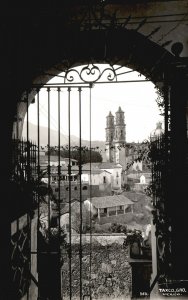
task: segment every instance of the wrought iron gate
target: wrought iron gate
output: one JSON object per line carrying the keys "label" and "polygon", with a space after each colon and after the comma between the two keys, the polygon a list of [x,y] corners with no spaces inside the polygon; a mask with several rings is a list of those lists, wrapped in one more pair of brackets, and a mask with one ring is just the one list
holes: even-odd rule
{"label": "wrought iron gate", "polygon": [[[79,71],[75,69],[69,69],[65,74],[63,78],[63,83],[59,84],[51,82],[45,85],[34,85],[31,90],[27,92],[24,101],[26,105],[26,143],[28,143],[30,136],[30,132],[29,99],[30,95],[36,95],[32,102],[37,105],[36,117],[37,125],[35,153],[35,167],[29,179],[33,181],[33,191],[35,192],[36,204],[34,211],[34,216],[30,221],[31,241],[30,274],[28,284],[31,284],[30,289],[27,293],[28,299],[54,299],[71,298],[76,295],[80,299],[91,299],[91,293],[92,283],[91,279],[92,269],[92,203],[91,198],[92,190],[91,186],[84,187],[81,180],[82,170],[82,154],[87,151],[90,157],[90,166],[87,171],[91,173],[91,153],[92,149],[91,138],[91,120],[92,116],[91,105],[91,91],[94,83],[98,83],[121,82],[121,75],[135,71],[125,71],[119,66],[107,66],[101,70],[97,65],[89,64]],[[71,122],[76,120],[71,118],[71,113],[72,97],[77,98],[78,130],[78,144],[72,143],[71,134]],[[87,246],[83,244],[83,238],[82,234],[85,229],[83,214],[83,201],[90,198],[89,221],[87,230],[89,242]],[[77,202],[77,232],[79,232],[79,240],[76,246],[72,246],[73,233],[72,204]],[[43,112],[47,120],[47,147],[41,146],[41,118]],[[87,93],[87,100],[89,119],[88,124],[84,124],[82,113],[83,101],[82,99],[83,93]],[[82,146],[82,129],[86,125],[89,129],[89,147]],[[79,270],[79,278],[77,283],[73,285],[74,278],[73,256],[77,256],[78,265],[76,266]],[[54,118],[56,118],[57,124],[57,130],[56,145],[52,144],[51,137],[51,129],[54,124]],[[67,118],[67,127],[68,137],[67,141],[62,141],[62,120]],[[67,161],[62,163],[61,152],[66,150],[67,156]],[[71,157],[72,150],[77,152],[78,164]],[[57,112],[56,116],[51,114],[55,104],[57,108]],[[148,79],[140,80],[128,80],[128,82],[139,82],[148,81]],[[41,104],[41,97],[46,102],[47,110]],[[68,264],[67,270],[64,263],[65,259]],[[65,224],[62,216],[67,216]],[[87,267],[85,267],[84,260],[87,259]],[[63,279],[69,277],[68,283]],[[30,168],[30,163],[28,162],[28,171]],[[56,161],[54,161],[54,153],[56,157]],[[47,155],[43,156],[44,151]]]}
{"label": "wrought iron gate", "polygon": [[[74,69],[68,70],[63,78],[63,84],[50,83],[42,86],[35,84],[26,96],[25,101],[27,107],[26,130],[26,144],[29,145],[30,134],[29,111],[29,94],[35,95],[37,110],[36,116],[37,120],[37,142],[35,146],[35,166],[30,173],[31,167],[30,161],[28,157],[27,174],[28,181],[33,183],[32,188],[32,196],[34,192],[35,205],[31,207],[34,209],[34,217],[29,219],[31,235],[31,256],[29,260],[30,276],[28,280],[27,288],[31,280],[31,294],[28,290],[28,299],[32,299],[33,295],[39,299],[52,299],[56,300],[68,297],[72,299],[74,295],[81,299],[91,299],[92,279],[91,281],[92,271],[92,203],[91,199],[92,191],[90,186],[87,187],[87,197],[90,201],[88,232],[89,243],[87,247],[83,244],[84,219],[83,214],[84,188],[82,184],[82,157],[84,152],[88,150],[90,157],[90,166],[88,170],[91,177],[91,153],[92,149],[91,138],[91,120],[92,116],[91,105],[91,91],[94,83],[105,83],[101,80],[107,71],[107,82],[118,81],[118,76],[133,71],[122,72],[121,67],[110,66],[101,71],[97,66],[92,64],[82,68],[80,72]],[[71,107],[73,93],[77,100],[78,108],[78,127],[79,139],[76,145],[72,143],[71,136]],[[73,236],[72,231],[73,227],[72,212],[73,208],[72,206],[73,202],[77,202],[77,232],[79,232],[79,237],[76,247],[72,246]],[[51,115],[52,107],[56,102],[57,110],[57,143],[54,145],[51,140],[51,126],[54,121]],[[41,145],[41,111],[46,114],[47,120],[47,146],[46,148]],[[86,90],[88,102],[89,124],[84,124],[82,114],[82,95]],[[89,126],[89,147],[82,146],[82,130],[83,126]],[[73,256],[77,256],[79,262],[76,266],[79,270],[79,278],[76,283],[77,289],[73,289],[74,271]],[[63,143],[61,136],[62,130],[61,121],[67,117],[68,141]],[[41,93],[43,93],[48,109],[45,111],[41,105]],[[67,161],[62,163],[61,154],[62,150],[67,151]],[[77,151],[78,164],[71,158],[72,150]],[[64,277],[69,277],[69,284],[65,283]],[[78,82],[75,83],[74,75],[78,76]],[[84,259],[87,260],[87,268],[84,267]],[[56,156],[56,162],[52,161],[54,153]],[[88,80],[83,76],[92,76]],[[46,152],[45,159],[41,152]],[[149,81],[147,80],[138,80],[138,82]],[[65,102],[67,106],[67,111],[65,111]],[[67,267],[63,263],[68,261]],[[67,217],[62,219],[62,215]],[[161,184],[161,178],[158,178]]]}
{"label": "wrought iron gate", "polygon": [[[85,296],[83,288],[82,277],[82,269],[83,247],[82,243],[83,223],[82,212],[83,214],[83,203],[81,178],[82,170],[82,157],[83,151],[90,151],[91,147],[87,149],[82,147],[82,127],[87,125],[83,124],[82,115],[82,96],[83,90],[88,90],[88,106],[91,106],[91,86],[87,84],[86,86],[74,85],[74,86],[60,85],[62,86],[48,85],[42,88],[46,90],[46,98],[48,106],[48,123],[47,152],[47,162],[41,161],[40,128],[40,94],[41,90],[37,89],[37,112],[38,122],[37,126],[38,130],[37,155],[37,186],[38,190],[37,227],[37,251],[32,251],[32,256],[37,255],[38,291],[39,299],[61,299],[63,291],[62,282],[63,282],[62,273],[62,266],[64,257],[68,256],[69,266],[69,297],[72,298],[72,255],[79,255],[80,280],[79,278],[79,296],[81,300]],[[78,102],[78,122],[79,140],[78,145],[72,145],[71,134],[71,99],[73,92]],[[72,252],[72,205],[76,200],[78,204],[79,216],[77,232],[79,232],[79,248],[76,254]],[[54,101],[51,96],[53,91],[56,93],[57,101],[57,118],[58,128],[57,145],[51,145],[51,107]],[[61,120],[65,115],[65,107],[62,111],[61,106],[67,100],[68,144],[63,146],[61,139]],[[61,153],[62,150],[67,150],[68,158],[66,164],[62,164]],[[73,149],[78,153],[79,162],[76,166],[76,161],[71,159],[71,153]],[[62,224],[62,214],[68,216],[68,224]],[[52,164],[52,156],[55,152],[57,160]],[[90,196],[88,188],[88,197]]]}

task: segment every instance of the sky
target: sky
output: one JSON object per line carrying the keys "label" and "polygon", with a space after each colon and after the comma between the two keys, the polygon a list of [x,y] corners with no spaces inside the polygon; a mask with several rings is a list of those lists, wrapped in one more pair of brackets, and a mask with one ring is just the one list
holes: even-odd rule
{"label": "sky", "polygon": [[[81,126],[81,131],[82,139],[89,140],[91,135],[91,140],[98,140],[105,141],[105,137],[106,117],[109,113],[110,110],[114,116],[120,105],[125,114],[126,134],[126,142],[141,142],[149,137],[151,131],[155,129],[158,121],[163,121],[163,117],[160,114],[156,101],[157,96],[156,91],[152,82],[138,82],[128,83],[117,83],[95,84],[91,90],[91,133],[90,130],[90,93],[88,88],[82,89],[81,108],[82,121]],[[71,135],[79,136],[79,95],[77,89],[72,89],[70,96],[70,111]],[[60,103],[61,133],[68,134],[68,94],[67,89],[63,89],[60,94]],[[50,124],[51,128],[57,130],[58,126],[58,95],[56,90],[52,90],[50,97]],[[40,93],[40,125],[47,127],[48,125],[48,101],[46,89],[42,89]],[[117,76],[119,80],[136,80],[145,79],[145,77],[136,72],[132,72],[122,75]],[[34,124],[37,124],[37,100],[34,104],[30,105],[29,110],[29,121]],[[49,83],[62,83],[62,78],[58,77],[54,77]],[[131,71],[127,68],[122,68],[116,72]],[[98,65],[100,67],[104,69],[105,65]],[[101,78],[102,81],[105,77]]]}

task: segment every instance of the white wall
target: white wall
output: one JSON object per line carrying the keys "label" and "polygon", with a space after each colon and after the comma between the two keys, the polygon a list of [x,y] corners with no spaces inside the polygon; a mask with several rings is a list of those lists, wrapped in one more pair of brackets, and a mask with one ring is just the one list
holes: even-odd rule
{"label": "white wall", "polygon": [[90,183],[88,184],[95,185],[103,185],[104,183],[104,176],[106,181],[105,185],[107,185],[111,184],[112,180],[112,178],[110,177],[112,177],[110,173],[104,171],[98,174],[85,174],[85,173],[81,175],[82,182],[83,181]]}

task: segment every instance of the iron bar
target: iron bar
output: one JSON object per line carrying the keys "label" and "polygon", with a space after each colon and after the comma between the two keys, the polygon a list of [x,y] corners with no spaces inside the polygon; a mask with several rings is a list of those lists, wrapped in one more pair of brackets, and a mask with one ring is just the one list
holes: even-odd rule
{"label": "iron bar", "polygon": [[[30,218],[29,214],[27,214],[27,224],[29,229],[29,233],[27,234],[29,235],[28,240],[28,248],[31,249],[31,216]],[[31,253],[30,253],[28,262],[29,264],[29,271],[27,275],[28,279],[29,284],[30,282],[29,272],[31,275]],[[29,287],[27,290],[27,300],[29,300]]]}
{"label": "iron bar", "polygon": [[[136,70],[128,70],[130,71],[126,71],[122,73],[118,73],[117,76],[122,74],[126,74],[136,72]],[[119,67],[115,69],[114,67],[114,71],[116,71],[124,67],[125,66],[119,66]]]}
{"label": "iron bar", "polygon": [[158,272],[152,283],[150,287],[150,289],[149,293],[151,293],[160,276],[160,275]]}
{"label": "iron bar", "polygon": [[[43,87],[47,87],[56,88],[59,86],[66,88],[71,87],[71,89],[73,88],[77,88],[77,89],[81,87],[82,88],[90,88],[89,83],[79,82],[72,82],[66,85],[62,83],[55,83],[47,84],[43,84]],[[147,79],[142,79],[144,80],[139,79],[141,80],[134,80],[110,81],[98,81],[93,84],[110,84],[115,83],[113,84],[122,83],[135,83],[151,82],[151,80]],[[41,86],[41,84],[39,85],[33,85],[36,87]]]}
{"label": "iron bar", "polygon": [[30,276],[32,280],[35,284],[38,288],[39,286],[38,282],[31,272],[30,271]]}
{"label": "iron bar", "polygon": [[[150,24],[167,23],[174,23],[182,21],[181,19],[173,19],[171,20],[153,20],[145,22],[145,24]],[[126,19],[122,19],[122,22],[120,22],[120,18],[118,18],[116,23],[114,27],[117,28],[122,25],[124,26],[123,20],[126,21]],[[106,27],[111,25],[111,24],[110,20],[105,20],[100,24],[94,27],[99,27],[99,25],[107,26]],[[130,22],[126,25],[137,25],[141,23],[138,21],[132,21],[134,22]],[[88,21],[83,24],[85,25],[89,24],[89,23]],[[94,18],[93,20],[92,18],[91,22],[95,22]],[[184,19],[183,21],[188,21],[188,19]],[[84,27],[83,26],[82,24],[80,28]],[[144,17],[143,15],[142,19]]]}
{"label": "iron bar", "polygon": [[71,89],[69,86],[68,91],[68,144],[69,162],[68,166],[69,184],[69,273],[70,297],[71,300],[72,296],[72,265],[71,267],[72,259],[72,231],[71,212],[71,179],[70,181],[71,175],[71,117],[70,104],[71,100],[70,97],[71,93]]}
{"label": "iron bar", "polygon": [[19,108],[17,103],[17,110],[16,123],[16,138],[19,139]]}
{"label": "iron bar", "polygon": [[[66,89],[71,87],[71,89],[78,89],[80,87],[84,88],[88,88],[89,90],[90,86],[88,83],[76,82],[78,83],[70,83],[66,84],[62,83],[54,83],[42,84],[42,87],[45,88],[53,88],[54,90],[58,88],[60,85],[61,89],[65,89],[64,88]],[[41,84],[35,84],[34,83],[33,88],[37,88],[41,87]],[[83,83],[84,85],[84,86],[82,85]]]}
{"label": "iron bar", "polygon": [[79,251],[80,263],[80,299],[82,299],[82,185],[81,181],[82,167],[82,148],[81,150],[82,143],[81,138],[82,134],[81,129],[82,131],[81,116],[81,91],[82,91],[80,87],[78,88],[79,96],[79,160],[80,158],[79,166],[79,170],[80,188],[80,247]]}
{"label": "iron bar", "polygon": [[[40,100],[39,95],[40,89],[37,89],[37,147],[38,145],[37,154],[37,170],[38,186],[38,190],[39,192],[40,182]],[[39,229],[40,211],[40,196],[38,191],[38,196],[37,213],[37,218],[38,216],[37,225],[37,261],[39,258],[38,259],[40,251],[39,244]],[[38,288],[38,299],[40,296],[40,288]],[[40,275],[38,278],[38,282],[40,285]],[[37,264],[38,266],[38,261]]]}
{"label": "iron bar", "polygon": [[[50,152],[50,90],[51,92],[50,87],[47,88],[48,98],[48,235],[49,245],[50,243],[50,209],[51,211],[50,204],[50,184],[51,174],[50,157],[51,153]],[[50,253],[49,251],[49,255],[50,257]]]}
{"label": "iron bar", "polygon": [[[171,14],[157,15],[149,15],[146,17],[150,18],[163,17],[181,16],[187,15],[184,13],[179,13],[177,14]],[[143,17],[136,16],[138,17],[134,16],[136,17],[130,17],[133,19],[137,19],[142,18],[147,16],[141,16]],[[122,19],[124,19],[123,17]]]}
{"label": "iron bar", "polygon": [[[30,154],[31,149],[29,141],[29,106],[28,91],[27,94],[27,104],[26,102],[27,108],[27,182],[30,182],[31,179],[30,174],[30,164],[31,158]],[[28,236],[29,234],[28,246],[30,250],[31,248],[31,224],[29,215],[27,213],[27,224],[29,227],[29,231]],[[31,273],[31,253],[30,253],[28,262],[29,264],[29,270]],[[27,299],[29,299],[29,288],[27,291]],[[27,276],[28,282],[29,280],[29,273]],[[31,204],[32,203],[29,203],[29,207]],[[31,207],[30,208],[31,210]]]}
{"label": "iron bar", "polygon": [[92,261],[92,209],[91,211],[92,205],[92,193],[91,172],[91,139],[92,135],[91,126],[91,120],[92,116],[91,112],[92,106],[91,98],[92,100],[91,88],[92,90],[92,85],[90,85],[90,88],[89,93],[90,91],[89,98],[89,125],[90,133],[89,131],[90,137],[89,143],[90,147],[90,175],[89,173],[90,179],[90,188],[89,192],[90,192],[89,196],[90,200],[90,261],[89,272],[89,276],[90,286],[89,284],[90,298],[91,296],[91,279]]}
{"label": "iron bar", "polygon": [[58,87],[57,91],[58,93],[58,228],[59,244],[58,242],[59,251],[58,256],[59,254],[59,270],[60,288],[60,297],[62,293],[61,288],[61,227],[60,220],[61,216],[60,201],[60,195],[61,193],[60,188],[61,174],[60,157],[60,141],[60,125],[61,119],[60,112],[61,114],[60,103],[60,93],[61,89]]}
{"label": "iron bar", "polygon": [[27,126],[26,138],[27,152],[26,150],[27,156],[26,172],[26,174],[28,183],[30,180],[30,173],[29,175],[30,171],[29,169],[30,167],[30,150],[29,135],[29,107],[28,92],[27,93],[27,97],[26,101],[28,102],[26,102],[27,108],[27,124],[26,128]]}

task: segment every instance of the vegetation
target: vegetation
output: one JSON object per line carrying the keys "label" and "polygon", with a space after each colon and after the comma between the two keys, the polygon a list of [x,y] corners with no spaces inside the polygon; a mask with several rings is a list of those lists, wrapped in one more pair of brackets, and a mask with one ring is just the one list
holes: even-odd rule
{"label": "vegetation", "polygon": [[110,226],[110,231],[114,233],[122,233],[126,234],[127,232],[127,226],[125,225],[120,224],[116,223],[112,223],[111,228]]}
{"label": "vegetation", "polygon": [[135,242],[139,243],[137,244],[142,244],[143,240],[143,238],[140,230],[129,230],[128,234],[127,232],[127,237],[125,243],[125,245],[130,245],[134,243]]}
{"label": "vegetation", "polygon": [[160,112],[161,117],[162,116],[164,116],[164,88],[162,89],[157,88],[159,87],[155,87],[157,96],[156,101],[157,104]]}
{"label": "vegetation", "polygon": [[[75,159],[80,163],[81,160],[81,164],[89,163],[90,161],[93,162],[102,162],[102,155],[96,150],[94,150],[98,148],[94,148],[90,149],[87,147],[82,147],[74,146],[76,147],[72,147],[70,151],[69,151],[68,147],[63,147],[61,151],[60,149],[60,157],[65,158],[69,157],[70,155],[70,158]],[[55,155],[58,155],[59,153],[57,147],[50,147],[50,149],[46,152],[46,156],[49,152],[51,156]]]}

